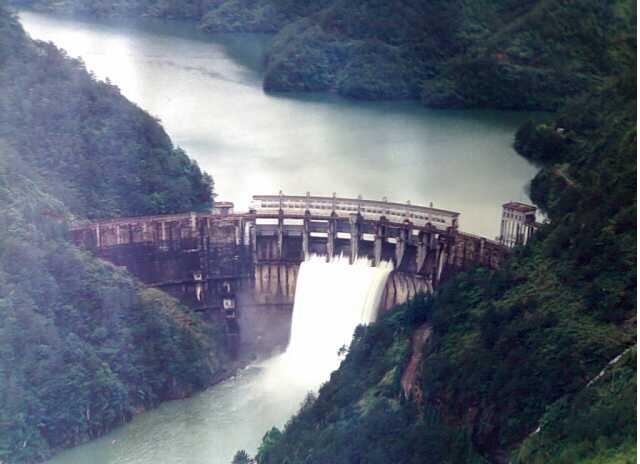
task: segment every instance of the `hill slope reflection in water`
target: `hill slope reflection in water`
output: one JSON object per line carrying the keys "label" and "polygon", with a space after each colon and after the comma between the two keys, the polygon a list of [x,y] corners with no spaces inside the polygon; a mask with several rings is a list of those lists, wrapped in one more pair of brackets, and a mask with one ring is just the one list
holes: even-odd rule
{"label": "hill slope reflection in water", "polygon": [[327,263],[325,257],[312,257],[301,265],[298,278],[290,345],[285,353],[243,370],[236,376],[189,399],[170,402],[138,416],[130,423],[101,438],[62,453],[50,462],[57,464],[158,464],[229,464],[235,452],[240,448],[255,453],[264,433],[274,425],[282,427],[297,410],[308,392],[317,390],[339,364],[338,350],[343,345],[348,345],[356,326],[374,321],[387,278],[392,270],[392,264],[384,262],[372,268],[370,260],[360,258],[352,265],[347,258],[337,257]]}

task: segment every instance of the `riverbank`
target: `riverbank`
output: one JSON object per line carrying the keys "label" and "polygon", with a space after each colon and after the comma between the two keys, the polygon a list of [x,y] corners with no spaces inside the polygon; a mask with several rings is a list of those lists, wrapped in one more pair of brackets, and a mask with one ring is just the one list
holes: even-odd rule
{"label": "riverbank", "polygon": [[0,458],[15,463],[33,463],[49,458],[53,452],[94,439],[165,399],[187,396],[220,378],[228,361],[223,331],[217,321],[205,321],[162,292],[144,287],[125,271],[98,259],[66,242],[67,223],[74,218],[89,218],[208,209],[212,200],[212,180],[183,151],[176,148],[156,120],[124,98],[114,85],[96,81],[79,61],[71,59],[51,44],[30,40],[14,16],[0,8],[0,56],[3,111],[0,120],[0,215],[3,225],[0,240]]}
{"label": "riverbank", "polygon": [[[72,56],[79,56],[98,79],[110,79],[127,98],[159,118],[176,143],[196,159],[201,169],[215,173],[218,198],[234,202],[237,211],[246,210],[252,194],[277,192],[331,196],[334,191],[340,196],[413,202],[461,212],[463,230],[491,238],[498,236],[501,205],[509,200],[529,202],[525,186],[538,169],[513,151],[513,135],[524,122],[538,114],[481,110],[428,110],[414,102],[357,102],[326,94],[276,96],[265,94],[261,86],[264,70],[261,66],[269,39],[263,35],[225,34],[208,36],[191,32],[182,23],[155,21],[151,24],[125,25],[76,21],[24,12],[20,17],[33,38],[55,42]],[[238,176],[238,165],[252,168]]]}
{"label": "riverbank", "polygon": [[[469,191],[482,191],[467,217],[473,231],[494,233],[503,198],[527,198],[521,188],[534,168],[514,156],[510,147],[513,133],[527,115],[483,112],[428,112],[415,104],[397,103],[360,104],[324,95],[291,99],[265,95],[260,86],[264,36],[230,36],[205,38],[173,23],[144,29],[75,22],[25,13],[22,18],[35,39],[53,40],[86,63],[73,62],[72,72],[67,68],[70,61],[51,45],[33,44],[49,61],[33,72],[19,67],[37,64],[44,58],[12,61],[12,86],[28,78],[45,87],[32,87],[31,95],[19,87],[12,93],[16,107],[34,97],[31,131],[22,128],[19,132],[31,168],[15,178],[33,179],[44,192],[42,213],[24,220],[42,224],[47,235],[61,229],[54,217],[126,214],[200,207],[211,185],[198,167],[188,163],[182,149],[175,148],[164,131],[132,102],[160,117],[175,139],[207,170],[217,173],[216,191],[226,199],[246,198],[258,186],[269,192],[278,185],[290,192],[323,192],[328,184],[347,195],[380,198],[391,192],[419,203],[455,206],[468,204]],[[58,296],[36,293],[36,307],[53,308],[44,319],[66,323],[42,338],[39,331],[11,329],[25,338],[14,342],[16,347],[29,346],[34,358],[28,365],[56,375],[24,374],[30,381],[9,396],[17,401],[5,409],[12,430],[1,435],[12,440],[8,447],[25,461],[47,458],[50,449],[60,449],[102,435],[142,410],[129,425],[155,418],[161,399],[193,395],[220,379],[225,363],[217,326],[202,323],[170,302],[141,288],[109,267],[103,267],[89,257],[82,258],[89,270],[74,280],[65,279],[68,269],[80,269],[75,252],[61,253],[56,240],[26,278],[10,277],[13,286],[40,276],[45,282],[32,289],[50,288],[51,281],[64,291]],[[247,418],[232,417],[246,428],[230,446],[244,446],[248,427],[257,444],[265,429],[296,412],[298,405],[277,396],[275,403],[262,400],[247,411]],[[126,169],[125,179],[160,179],[159,183],[142,183],[146,190],[129,197],[113,186],[114,169]],[[93,143],[85,160],[73,162],[65,157],[86,152],[66,149],[65,133],[89,134],[81,140]],[[21,398],[44,405],[47,423],[36,414],[15,425],[23,404]],[[132,162],[152,155],[157,162],[166,158],[174,183],[162,180],[163,168],[150,162],[141,166]],[[445,181],[471,165],[474,175],[455,187]],[[22,302],[11,302],[28,321],[41,320],[38,311],[26,311]],[[28,243],[42,243],[42,238],[28,238],[18,256],[42,252]],[[96,166],[88,154],[100,153],[99,175],[75,171]],[[205,391],[214,398],[234,382],[228,379]],[[97,183],[101,196],[86,190],[82,178]],[[206,423],[215,425],[216,405],[208,405]],[[513,174],[501,183],[492,178],[499,168]],[[38,176],[42,172],[51,178],[52,168],[61,179],[55,185]],[[118,127],[119,117],[129,121],[116,139],[111,130]],[[86,77],[87,69],[111,83],[98,83]],[[256,168],[239,178],[238,163]],[[64,112],[72,102],[77,111],[75,120]],[[389,180],[390,171],[404,179],[401,186]],[[106,111],[110,119],[107,127],[96,128]],[[30,197],[13,194],[9,207]],[[57,365],[76,367],[71,378]],[[291,139],[291,120],[295,120],[298,137]],[[189,408],[190,399],[170,406]],[[251,413],[267,406],[258,420]],[[44,166],[45,161],[58,160],[61,165]],[[93,450],[93,440],[79,448]],[[26,56],[22,47],[12,59]],[[72,396],[78,400],[69,406],[65,399]],[[56,355],[35,359],[40,352]],[[369,182],[357,181],[366,173]],[[194,411],[185,411],[185,422]],[[25,121],[25,114],[11,121]],[[53,348],[37,351],[42,344]]]}
{"label": "riverbank", "polygon": [[[229,36],[206,39],[75,23],[28,15],[34,35],[61,43],[101,78],[109,77],[114,84],[91,84],[79,73],[65,74],[57,64],[68,62],[49,45],[33,46],[50,61],[36,73],[17,67],[16,76],[46,77],[52,68],[55,87],[39,92],[19,94],[15,108],[41,108],[36,114],[61,116],[43,125],[36,117],[23,134],[24,156],[15,157],[2,184],[13,237],[2,237],[3,294],[27,296],[9,301],[10,333],[22,337],[9,345],[20,350],[1,358],[4,365],[14,367],[16,359],[25,359],[25,369],[14,376],[9,398],[19,398],[4,408],[1,424],[10,423],[9,436],[15,453],[45,449],[47,434],[71,440],[85,433],[97,435],[110,418],[115,423],[140,405],[151,405],[174,380],[189,383],[183,388],[202,389],[224,360],[208,356],[222,352],[204,342],[218,336],[194,317],[192,329],[185,327],[172,304],[137,287],[116,270],[48,241],[62,226],[52,218],[68,215],[57,189],[66,192],[71,210],[111,215],[136,211],[193,208],[206,202],[207,179],[175,149],[157,124],[119,96],[121,107],[106,106],[103,95],[123,95],[161,118],[176,140],[217,176],[217,190],[225,199],[246,198],[257,186],[270,193],[276,185],[288,193],[316,192],[328,195],[327,186],[348,196],[409,198],[461,211],[473,224],[464,229],[492,236],[501,202],[527,196],[522,188],[537,169],[516,156],[511,147],[515,130],[526,115],[513,113],[428,111],[411,104],[353,102],[331,97],[287,98],[263,95],[253,42],[228,40]],[[449,294],[433,337],[448,337],[450,345],[436,345],[433,359],[441,361],[427,379],[421,376],[422,392],[444,391],[434,402],[462,391],[484,392],[485,384],[465,375],[458,390],[448,392],[449,372],[464,372],[467,355],[473,368],[503,366],[492,385],[494,397],[514,399],[506,412],[457,417],[459,410],[445,411],[461,422],[470,418],[472,431],[490,439],[496,426],[519,438],[530,427],[532,415],[513,424],[507,418],[541,402],[538,397],[518,396],[518,386],[544,381],[535,374],[550,366],[547,379],[562,381],[566,366],[593,371],[602,359],[610,360],[630,338],[618,326],[635,294],[623,274],[602,264],[624,267],[632,254],[629,228],[636,210],[628,201],[632,165],[627,162],[628,146],[607,147],[604,163],[594,149],[614,139],[632,145],[635,133],[612,127],[601,135],[588,133],[596,123],[633,119],[616,111],[628,105],[614,93],[603,96],[601,108],[612,98],[619,106],[602,113],[582,106],[552,126],[532,126],[523,142],[536,152],[557,148],[549,159],[556,162],[537,177],[532,187],[537,202],[554,213],[558,225],[531,256],[525,251],[520,265],[496,281],[482,274],[462,281],[462,287]],[[176,434],[190,454],[194,448],[210,454],[214,446],[236,446],[222,434],[212,441],[207,433],[224,416],[234,437],[258,437],[299,405],[279,396],[275,404],[230,380],[191,398],[209,398],[205,403],[170,401],[130,422],[131,448],[118,448],[119,454],[142,448],[158,463],[176,442],[167,439]],[[390,431],[385,420],[387,409],[398,413],[396,376],[367,363],[363,353],[363,381],[357,388],[372,393],[348,411],[372,412],[370,423],[353,421],[354,434],[346,434],[346,450],[361,423],[373,424],[369,431]],[[68,160],[68,140],[59,133],[79,133],[93,143],[87,153],[105,153],[97,167],[90,159]],[[87,116],[75,120],[58,112],[70,101],[79,101],[78,107],[133,118],[121,128],[115,118],[103,127],[92,111],[70,113]],[[136,183],[163,166],[132,163],[147,156],[178,168],[168,181]],[[389,371],[396,367],[402,353],[384,328],[378,353],[388,353]],[[453,443],[464,451],[478,442],[455,441],[473,433],[443,428],[443,446]],[[132,186],[148,186],[130,197],[122,194],[110,176],[128,176]],[[517,343],[520,332],[532,336],[526,349],[542,346],[540,356],[528,358]],[[470,322],[477,337],[457,339],[467,328],[446,317],[449,311]],[[97,461],[94,441],[82,447],[80,463]],[[20,170],[21,162],[35,153],[48,165]],[[99,196],[85,185],[74,186],[73,181],[84,178],[102,181]],[[63,179],[54,186],[35,175],[53,168]],[[385,441],[365,436],[360,449],[373,450]],[[31,149],[33,140],[46,140],[57,153]],[[46,407],[44,428],[40,417],[30,415],[21,422],[20,410],[40,411]],[[348,384],[353,375],[345,372],[345,403],[355,398]],[[590,173],[609,168],[607,176],[592,178],[580,168],[585,162]],[[470,306],[484,290],[491,306]],[[35,137],[51,127],[63,129],[51,138]],[[153,422],[151,435],[141,434],[137,424]],[[579,200],[582,210],[578,220],[567,213]],[[511,384],[513,366],[524,369],[517,378],[524,382]],[[493,346],[506,348],[504,358],[493,359]],[[573,346],[585,348],[587,355],[574,360]],[[579,385],[580,372],[559,387]],[[580,226],[582,220],[595,224],[590,236]],[[70,121],[87,132],[56,126]],[[447,357],[446,346],[461,347],[452,358]],[[45,193],[34,203],[34,184]],[[621,204],[626,206],[609,221],[609,213]],[[14,262],[30,263],[18,275]],[[84,84],[79,90],[69,90],[68,82]],[[113,149],[112,141],[135,140]],[[468,410],[465,399],[450,404]],[[408,324],[396,321],[409,338]],[[76,167],[96,169],[74,175]],[[13,183],[15,179],[28,180],[22,188]],[[557,145],[557,134],[571,143]],[[84,271],[68,279],[69,269]],[[121,137],[143,133],[147,139]],[[117,451],[106,446],[101,457]],[[564,262],[578,262],[574,268],[563,267]],[[602,191],[612,196],[604,205]],[[545,354],[555,353],[551,366]],[[586,356],[598,346],[596,358]],[[516,294],[502,292],[513,285]],[[227,405],[226,416],[216,408]],[[126,172],[109,171],[114,165]],[[157,452],[144,447],[157,444]],[[310,439],[319,437],[315,427]]]}
{"label": "riverbank", "polygon": [[[320,391],[283,429],[269,429],[255,458],[262,464],[325,462],[348,464],[356,457],[360,462],[409,464],[422,461],[474,463],[481,462],[536,464],[636,462],[637,314],[637,250],[636,79],[634,66],[609,86],[563,109],[554,123],[538,125],[518,134],[518,145],[526,155],[541,161],[541,169],[532,182],[532,198],[550,219],[527,246],[517,249],[497,271],[475,269],[455,277],[432,296],[421,297],[383,316],[379,322],[356,333],[345,360]],[[426,338],[419,360],[411,352],[411,342],[418,346]]]}
{"label": "riverbank", "polygon": [[524,4],[510,0],[481,3],[459,0],[445,4],[420,0],[412,0],[400,6],[377,2],[328,0],[312,3],[226,0],[204,8],[188,2],[109,2],[87,3],[75,0],[14,0],[15,5],[37,8],[42,11],[91,16],[95,18],[118,17],[139,18],[145,16],[188,19],[197,22],[199,29],[208,32],[265,32],[277,34],[267,54],[267,66],[263,86],[268,92],[333,92],[349,98],[365,100],[416,100],[431,108],[481,108],[555,111],[564,103],[621,70],[620,62],[632,58],[624,55],[625,47],[633,40],[635,26],[632,2],[624,0],[608,4],[595,1],[566,3],[558,0],[538,0]]}

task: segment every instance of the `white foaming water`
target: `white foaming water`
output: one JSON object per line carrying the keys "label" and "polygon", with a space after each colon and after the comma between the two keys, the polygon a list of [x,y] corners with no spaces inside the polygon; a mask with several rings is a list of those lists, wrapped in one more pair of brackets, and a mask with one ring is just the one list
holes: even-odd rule
{"label": "white foaming water", "polygon": [[301,264],[298,276],[290,345],[285,353],[240,371],[238,375],[195,396],[184,400],[166,402],[159,407],[138,416],[130,423],[101,438],[62,453],[48,464],[154,464],[160,462],[169,464],[228,464],[237,450],[244,449],[253,455],[257,452],[263,434],[273,426],[283,427],[289,418],[296,413],[308,392],[317,391],[319,387],[339,365],[340,359],[337,353],[341,345],[349,345],[356,325],[374,322],[387,278],[392,269],[390,262],[373,267],[368,259],[359,259],[352,265],[347,258],[339,257],[327,262],[325,257],[313,257]]}
{"label": "white foaming water", "polygon": [[343,256],[335,257],[327,262],[326,257],[314,256],[301,264],[297,280],[290,343],[285,353],[275,361],[269,370],[273,372],[275,383],[286,382],[310,390],[316,390],[340,364],[339,350],[343,345],[349,346],[355,329],[359,324],[369,324],[375,320],[387,279],[393,268],[392,262],[383,262],[374,267],[368,258],[359,258],[352,264]]}

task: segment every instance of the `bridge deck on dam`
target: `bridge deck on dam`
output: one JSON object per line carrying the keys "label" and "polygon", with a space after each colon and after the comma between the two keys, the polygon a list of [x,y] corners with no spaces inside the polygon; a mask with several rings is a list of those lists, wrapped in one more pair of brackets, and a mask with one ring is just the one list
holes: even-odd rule
{"label": "bridge deck on dam", "polygon": [[[219,207],[211,213],[192,213],[111,219],[74,223],[69,230],[73,241],[116,265],[124,266],[148,285],[162,288],[196,310],[217,312],[227,323],[227,330],[231,337],[241,332],[246,343],[274,345],[287,338],[299,264],[311,255],[368,257],[374,265],[383,260],[393,262],[394,271],[388,280],[381,307],[387,309],[404,302],[421,292],[431,292],[436,286],[456,273],[478,265],[496,269],[508,252],[507,247],[495,241],[458,231],[459,213],[425,206],[334,197],[267,195],[254,197],[249,212],[236,215],[230,206]],[[268,321],[280,320],[276,328]]]}

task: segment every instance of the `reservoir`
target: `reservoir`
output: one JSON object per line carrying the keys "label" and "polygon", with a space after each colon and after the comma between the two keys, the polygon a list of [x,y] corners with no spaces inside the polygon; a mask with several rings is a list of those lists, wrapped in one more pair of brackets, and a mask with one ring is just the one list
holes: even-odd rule
{"label": "reservoir", "polygon": [[[118,86],[126,97],[159,119],[173,140],[214,177],[217,198],[235,202],[237,210],[245,210],[252,195],[272,193],[330,195],[406,201],[461,212],[460,229],[492,238],[498,234],[501,205],[510,200],[528,201],[526,186],[537,170],[511,149],[516,129],[529,115],[516,112],[427,110],[414,102],[354,102],[330,95],[268,95],[262,90],[265,56],[271,37],[257,34],[204,35],[190,23],[149,20],[138,22],[88,22],[22,11],[20,20],[31,37],[55,43],[71,56],[81,58],[98,79],[106,79]],[[301,370],[282,372],[282,357],[276,357],[244,369],[234,377],[189,399],[169,402],[135,417],[133,421],[101,438],[59,454],[51,464],[229,464],[235,451],[242,448],[254,454],[264,433],[274,425],[282,427],[299,406],[308,391],[317,389],[321,378],[328,380],[329,371],[302,376]],[[311,310],[296,299],[293,330],[298,312]],[[344,285],[344,291],[357,287],[346,277],[334,285]],[[350,334],[356,319],[340,329]],[[331,296],[332,292],[319,293],[314,299]]]}
{"label": "reservoir", "polygon": [[525,186],[537,170],[511,148],[515,131],[529,115],[515,112],[429,110],[414,102],[356,102],[329,95],[267,95],[262,88],[265,55],[271,36],[255,34],[201,34],[190,23],[149,20],[139,23],[122,22],[110,23],[84,22],[22,11],[20,19],[27,32],[34,38],[53,42],[73,57],[80,57],[97,78],[110,80],[132,101],[159,119],[173,140],[213,176],[219,200],[235,201],[237,210],[245,210],[252,195],[273,193],[331,195],[380,199],[426,205],[461,212],[460,229],[493,238],[498,234],[501,205],[509,200],[527,201]]}

